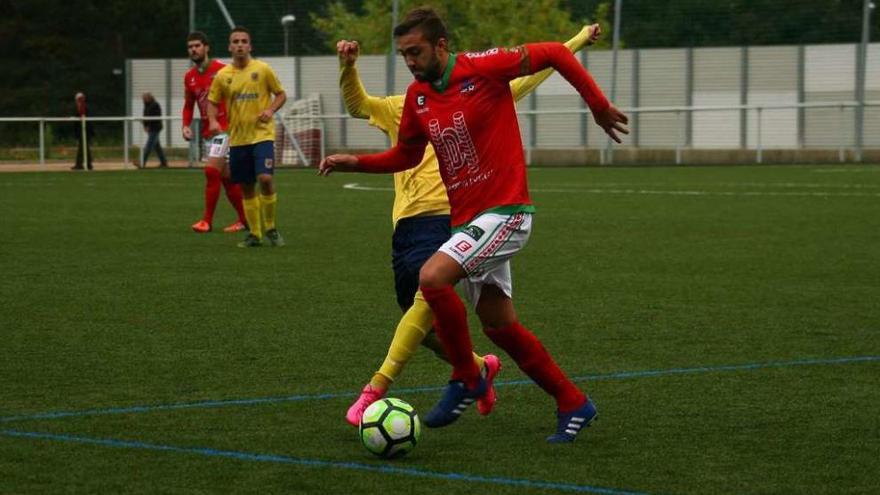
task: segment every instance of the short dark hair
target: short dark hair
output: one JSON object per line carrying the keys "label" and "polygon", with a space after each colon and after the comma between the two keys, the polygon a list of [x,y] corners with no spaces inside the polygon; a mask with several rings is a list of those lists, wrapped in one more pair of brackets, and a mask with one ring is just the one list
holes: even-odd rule
{"label": "short dark hair", "polygon": [[235,33],[237,32],[241,32],[247,34],[249,39],[251,39],[251,34],[249,30],[245,27],[244,26],[236,25],[230,32],[230,36]]}
{"label": "short dark hair", "polygon": [[193,31],[188,35],[186,40],[187,42],[194,41],[199,41],[205,45],[210,45],[207,35],[203,32],[199,31]]}
{"label": "short dark hair", "polygon": [[432,44],[437,44],[442,37],[448,39],[448,35],[446,27],[439,15],[433,8],[425,6],[410,10],[406,15],[403,21],[396,26],[393,31],[393,37],[399,37],[408,34],[414,30],[419,30],[428,41]]}

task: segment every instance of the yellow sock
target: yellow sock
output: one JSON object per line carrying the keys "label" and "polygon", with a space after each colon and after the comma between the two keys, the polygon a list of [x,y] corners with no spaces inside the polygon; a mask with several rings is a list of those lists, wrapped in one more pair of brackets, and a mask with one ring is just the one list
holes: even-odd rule
{"label": "yellow sock", "polygon": [[243,208],[249,225],[250,233],[258,238],[262,239],[261,216],[260,199],[257,196],[243,199]]}
{"label": "yellow sock", "polygon": [[270,195],[260,195],[260,205],[264,229],[267,231],[271,230],[275,228],[276,209],[277,199],[277,193],[273,193]]}
{"label": "yellow sock", "polygon": [[[415,295],[414,304],[403,316],[398,324],[387,355],[381,367],[374,375],[370,383],[375,388],[387,389],[400,374],[407,363],[415,354],[420,343],[435,352],[439,358],[446,360],[444,350],[435,333],[431,331],[433,319],[433,313],[419,290]],[[484,362],[483,358],[474,353],[474,361],[482,371]]]}
{"label": "yellow sock", "polygon": [[484,361],[483,357],[480,356],[475,353],[474,352],[473,357],[475,362],[480,370],[483,371]]}
{"label": "yellow sock", "polygon": [[421,294],[417,293],[413,306],[409,308],[400,320],[396,329],[387,355],[382,365],[370,382],[375,387],[387,388],[400,374],[403,368],[414,355],[418,347],[430,330],[433,318],[433,313]]}

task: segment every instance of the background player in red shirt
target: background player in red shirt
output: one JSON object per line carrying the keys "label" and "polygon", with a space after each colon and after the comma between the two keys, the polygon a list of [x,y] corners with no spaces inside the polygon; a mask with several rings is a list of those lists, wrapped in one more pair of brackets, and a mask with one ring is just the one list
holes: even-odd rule
{"label": "background player in red shirt", "polygon": [[212,136],[207,119],[207,96],[215,75],[226,64],[209,58],[209,44],[206,34],[196,31],[187,36],[187,49],[191,60],[195,65],[184,75],[185,97],[182,132],[184,138],[188,141],[195,137],[191,127],[194,115],[194,107],[197,103],[202,121],[200,128],[203,139],[210,144],[207,165],[203,168],[206,177],[205,194],[205,208],[202,219],[191,226],[194,231],[200,233],[206,233],[212,230],[213,219],[222,184],[228,199],[237,212],[238,220],[223,230],[228,233],[240,232],[247,229],[242,200],[242,193],[239,185],[232,182],[230,176],[226,158],[228,150],[228,138],[225,133],[228,128],[228,122],[225,105],[221,105],[218,118],[224,134]]}
{"label": "background player in red shirt", "polygon": [[617,132],[626,133],[627,117],[610,104],[586,70],[561,43],[537,43],[511,49],[493,49],[480,53],[451,54],[448,49],[448,35],[442,21],[431,8],[419,8],[410,12],[394,32],[398,49],[417,80],[408,87],[397,145],[387,152],[371,155],[331,155],[320,164],[320,173],[327,175],[333,171],[394,172],[417,166],[429,140],[437,153],[441,174],[450,200],[453,236],[424,264],[420,272],[420,288],[436,317],[435,328],[453,368],[452,378],[439,403],[424,417],[426,426],[439,427],[453,423],[468,406],[486,393],[488,384],[473,361],[465,307],[453,288],[459,281],[476,309],[487,337],[507,352],[528,376],[557,401],[557,429],[547,440],[554,443],[569,442],[598,415],[592,402],[565,375],[537,338],[518,321],[512,302],[511,257],[525,246],[530,234],[533,208],[528,192],[522,144],[513,101],[508,84],[510,80],[552,66],[581,94],[593,113],[595,121],[611,137],[620,143]]}

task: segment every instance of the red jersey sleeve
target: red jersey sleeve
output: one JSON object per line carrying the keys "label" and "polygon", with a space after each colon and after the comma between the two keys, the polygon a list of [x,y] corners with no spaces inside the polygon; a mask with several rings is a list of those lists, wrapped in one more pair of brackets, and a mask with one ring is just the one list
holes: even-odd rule
{"label": "red jersey sleeve", "polygon": [[399,135],[397,145],[386,152],[375,154],[358,156],[358,169],[364,172],[375,173],[393,173],[415,167],[421,162],[428,141],[420,127],[418,117],[415,113],[415,103],[412,95],[409,91],[405,101],[399,129]]}
{"label": "red jersey sleeve", "polygon": [[604,111],[609,107],[610,103],[592,77],[567,48],[563,44],[554,42],[526,44],[525,48],[526,52],[525,60],[528,65],[528,73],[534,73],[551,66],[560,73],[580,94],[594,114]]}
{"label": "red jersey sleeve", "polygon": [[185,83],[184,99],[184,103],[182,113],[182,125],[187,127],[191,125],[194,115],[195,97]]}
{"label": "red jersey sleeve", "polygon": [[526,74],[529,67],[527,53],[523,46],[511,48],[493,48],[483,52],[466,52],[461,55],[469,60],[480,74],[493,79],[500,79],[508,81]]}

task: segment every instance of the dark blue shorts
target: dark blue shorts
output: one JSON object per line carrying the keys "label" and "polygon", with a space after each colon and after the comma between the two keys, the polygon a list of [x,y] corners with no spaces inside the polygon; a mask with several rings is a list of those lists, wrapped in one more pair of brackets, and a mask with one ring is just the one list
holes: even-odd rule
{"label": "dark blue shorts", "polygon": [[233,182],[241,184],[252,184],[256,183],[257,176],[265,174],[274,175],[274,145],[273,141],[263,141],[251,145],[235,146],[231,146],[229,150],[229,158],[231,177]]}
{"label": "dark blue shorts", "polygon": [[404,311],[412,306],[415,294],[419,287],[419,272],[422,266],[451,236],[449,215],[426,216],[405,218],[398,221],[392,237],[392,260],[398,304]]}

